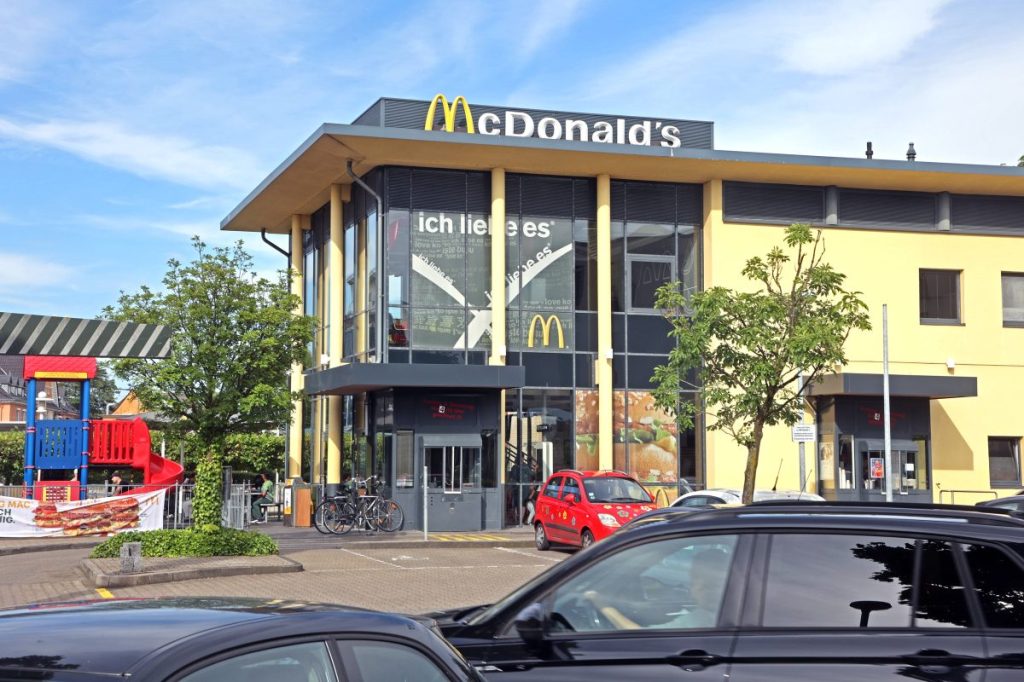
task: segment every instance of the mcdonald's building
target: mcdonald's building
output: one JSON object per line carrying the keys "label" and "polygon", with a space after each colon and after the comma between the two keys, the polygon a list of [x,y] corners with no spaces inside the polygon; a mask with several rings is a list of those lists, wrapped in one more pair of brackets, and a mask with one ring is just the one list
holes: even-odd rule
{"label": "mcdonald's building", "polygon": [[[790,155],[717,150],[713,122],[485,106],[451,94],[426,101],[381,98],[350,124],[323,124],[223,220],[222,229],[288,236],[293,291],[319,323],[307,366],[294,366],[290,382],[305,398],[294,407],[288,438],[288,476],[334,488],[346,477],[380,476],[405,510],[407,528],[443,530],[495,529],[524,523],[524,503],[545,474],[563,468],[624,470],[666,501],[690,486],[737,488],[742,482],[746,451],[699,419],[694,429],[682,430],[651,399],[651,375],[673,347],[668,323],[654,306],[655,290],[670,281],[691,292],[712,286],[746,287],[742,264],[779,243],[785,226],[800,221],[822,228],[830,261],[869,304],[875,328],[848,339],[848,362],[808,389],[808,416],[815,438],[799,446],[788,427],[770,427],[763,442],[758,487],[812,491],[834,499],[881,499],[888,484],[901,499],[972,502],[1021,488],[1020,440],[1024,434],[1024,169],[908,160]],[[880,480],[876,464],[883,451],[881,305],[889,310],[892,477]],[[696,376],[680,394],[680,401],[697,400]]]}

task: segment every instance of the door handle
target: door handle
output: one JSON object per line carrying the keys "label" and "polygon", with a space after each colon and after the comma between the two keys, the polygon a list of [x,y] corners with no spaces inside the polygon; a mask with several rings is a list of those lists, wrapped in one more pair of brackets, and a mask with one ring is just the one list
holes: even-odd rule
{"label": "door handle", "polygon": [[671,662],[675,665],[677,665],[688,671],[701,670],[721,662],[721,657],[700,649],[690,649],[682,652],[671,657]]}
{"label": "door handle", "polygon": [[922,673],[929,675],[945,675],[950,673],[953,668],[960,665],[959,660],[947,651],[935,649],[927,649],[919,651],[915,654],[903,657],[905,660],[913,665]]}

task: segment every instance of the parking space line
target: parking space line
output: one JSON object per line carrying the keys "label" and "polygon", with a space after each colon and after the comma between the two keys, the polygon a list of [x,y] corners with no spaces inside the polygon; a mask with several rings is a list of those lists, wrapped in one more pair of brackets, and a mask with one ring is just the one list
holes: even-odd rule
{"label": "parking space line", "polygon": [[404,570],[408,568],[392,562],[379,559],[351,550],[343,548],[338,548],[342,551],[377,563]]}
{"label": "parking space line", "polygon": [[96,588],[95,590],[101,598],[106,599],[111,599],[115,597],[108,589],[104,588]]}
{"label": "parking space line", "polygon": [[530,558],[547,561],[553,563],[559,563],[563,559],[539,555],[512,548],[501,547],[497,547],[496,550],[530,557]]}

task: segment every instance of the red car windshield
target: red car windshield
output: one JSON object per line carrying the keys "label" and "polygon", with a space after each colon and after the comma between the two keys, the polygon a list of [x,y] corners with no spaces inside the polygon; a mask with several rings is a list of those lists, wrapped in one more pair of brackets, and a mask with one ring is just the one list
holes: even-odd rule
{"label": "red car windshield", "polygon": [[594,503],[648,503],[652,500],[645,490],[637,482],[626,478],[608,477],[590,478],[584,479],[583,483],[588,501]]}

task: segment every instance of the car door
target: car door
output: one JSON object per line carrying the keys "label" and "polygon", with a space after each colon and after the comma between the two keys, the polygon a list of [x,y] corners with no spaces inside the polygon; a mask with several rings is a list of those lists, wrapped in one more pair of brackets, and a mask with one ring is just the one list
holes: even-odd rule
{"label": "car door", "polygon": [[965,543],[960,546],[969,570],[972,590],[978,601],[985,624],[985,636],[988,659],[985,682],[1015,682],[1024,679],[1024,561],[1024,543],[1012,543],[1002,546],[979,543]]}
{"label": "car door", "polygon": [[943,540],[839,533],[793,533],[763,535],[758,541],[741,628],[734,655],[730,682],[778,682],[794,680],[816,680],[869,682],[914,679],[929,682],[980,682],[983,678],[984,651],[982,634],[968,601],[955,546]]}
{"label": "car door", "polygon": [[560,522],[563,509],[563,505],[560,499],[560,492],[564,476],[560,475],[554,475],[548,479],[538,498],[536,520],[544,524],[549,540],[557,542],[565,542],[566,538]]}
{"label": "car door", "polygon": [[588,523],[587,508],[581,502],[582,487],[580,479],[573,475],[566,475],[560,495],[560,501],[563,506],[563,511],[566,536],[567,540],[573,544],[581,544],[581,529]]}
{"label": "car door", "polygon": [[734,586],[744,584],[750,555],[748,535],[737,534],[662,537],[627,546],[587,564],[552,587],[540,600],[526,607],[513,622],[506,623],[478,668],[490,680],[558,680],[564,682],[675,680],[691,682],[721,682],[728,671],[730,653],[740,608],[740,593]]}
{"label": "car door", "polygon": [[454,651],[450,661],[442,661],[428,651],[408,642],[360,637],[337,641],[338,652],[343,665],[345,682],[444,682],[477,680],[478,675],[464,666],[461,661],[455,661]]}

